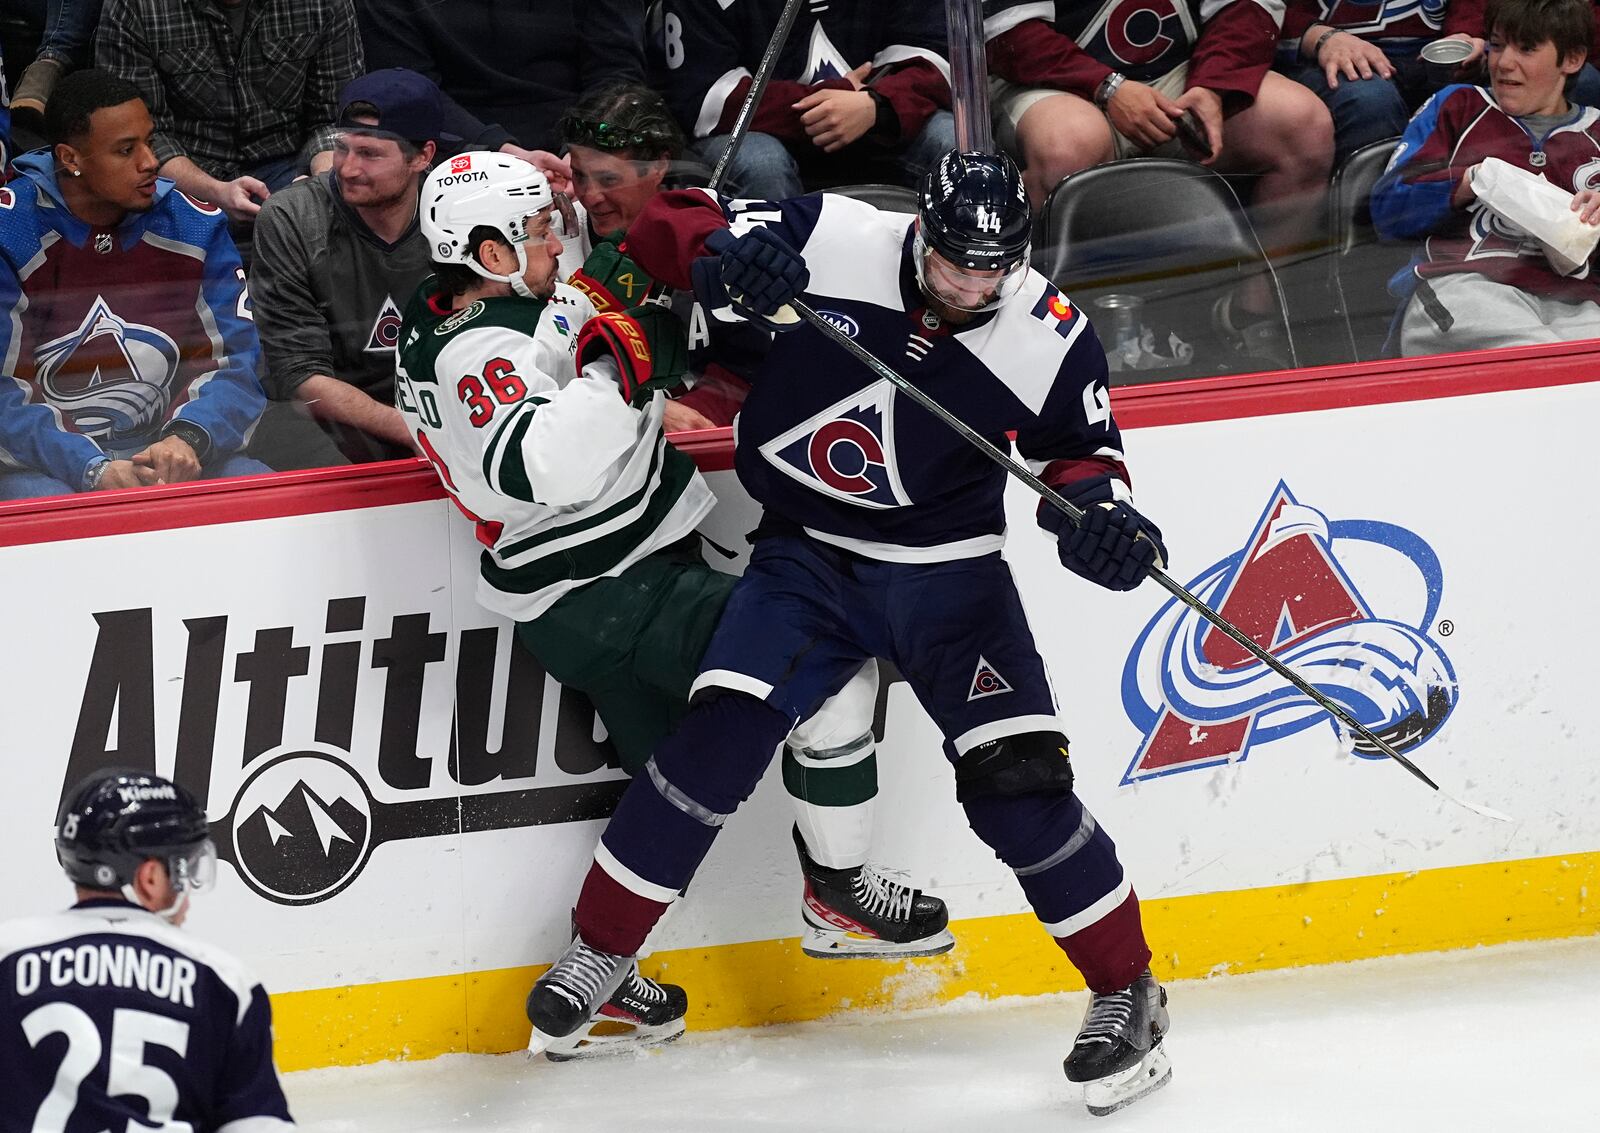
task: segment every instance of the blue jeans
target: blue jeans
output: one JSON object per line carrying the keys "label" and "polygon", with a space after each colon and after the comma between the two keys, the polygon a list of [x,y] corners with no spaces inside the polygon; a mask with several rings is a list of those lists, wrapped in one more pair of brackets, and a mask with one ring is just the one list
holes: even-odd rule
{"label": "blue jeans", "polygon": [[[0,500],[17,500],[76,494],[78,490],[43,472],[31,469],[0,472]],[[202,470],[200,479],[214,479],[271,473],[272,469],[256,460],[234,453],[213,462]]]}
{"label": "blue jeans", "polygon": [[1280,48],[1274,69],[1307,87],[1328,106],[1335,128],[1335,169],[1356,150],[1368,144],[1403,134],[1414,109],[1442,84],[1429,82],[1413,47],[1407,50],[1394,50],[1379,44],[1396,68],[1395,77],[1349,80],[1341,77],[1337,89],[1329,89],[1322,67],[1300,60],[1296,47]]}
{"label": "blue jeans", "polygon": [[[896,151],[874,154],[867,152],[871,147],[852,146],[836,154],[804,153],[803,158],[774,136],[755,132],[747,133],[725,176],[726,191],[732,196],[765,200],[782,200],[803,195],[808,186],[884,181],[917,187],[924,173],[946,152],[955,148],[954,116],[948,111],[940,111],[933,114],[918,135]],[[713,167],[728,144],[729,135],[716,135],[694,144],[696,152]]]}
{"label": "blue jeans", "polygon": [[87,65],[92,61],[91,40],[99,21],[104,0],[46,0],[42,3],[28,3],[32,15],[42,15],[44,29],[37,58],[54,60],[70,68]]}

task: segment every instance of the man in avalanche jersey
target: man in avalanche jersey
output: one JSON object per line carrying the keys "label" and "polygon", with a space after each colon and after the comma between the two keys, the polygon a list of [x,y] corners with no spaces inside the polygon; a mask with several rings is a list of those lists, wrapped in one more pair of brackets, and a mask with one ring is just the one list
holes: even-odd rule
{"label": "man in avalanche jersey", "polygon": [[[417,442],[484,544],[478,593],[482,605],[517,622],[519,640],[556,679],[589,695],[630,773],[639,772],[682,714],[702,656],[735,580],[705,565],[695,531],[715,502],[693,462],[663,438],[664,386],[682,377],[682,328],[665,308],[656,305],[597,314],[587,295],[558,281],[560,242],[552,230],[553,199],[544,174],[511,155],[472,153],[439,166],[424,183],[420,215],[438,272],[420,287],[404,315],[398,352],[397,402]],[[790,741],[804,758],[785,779],[797,810],[796,844],[805,873],[806,951],[823,956],[931,955],[953,947],[943,902],[894,881],[865,864],[877,780],[871,728],[876,698],[875,670],[867,670],[805,722]],[[682,1032],[686,1000],[681,989],[658,985],[631,971],[607,992],[606,1017],[636,1024],[631,1041],[660,1041]],[[599,1026],[554,1048],[557,1056],[581,1054],[609,1037]]]}
{"label": "man in avalanche jersey", "polygon": [[[921,0],[833,0],[802,5],[743,139],[727,170],[727,183],[744,196],[799,196],[805,184],[852,184],[887,181],[915,186],[931,163],[954,141],[944,3]],[[659,29],[653,40],[661,66],[655,81],[701,156],[713,165],[723,153],[784,6],[783,0],[668,0],[658,9]]]}
{"label": "man in avalanche jersey", "polygon": [[[1333,127],[1328,111],[1306,87],[1271,71],[1283,14],[1283,0],[986,0],[982,7],[998,142],[1021,155],[1031,198],[1037,209],[1063,177],[1101,162],[1143,154],[1190,157],[1222,172],[1259,174],[1252,193],[1253,222],[1269,254],[1321,239],[1323,202],[1333,159]],[[1277,316],[1277,300],[1263,275],[1257,274],[1218,301],[1211,320],[1219,336],[1239,354],[1267,365],[1288,365],[1288,351]]]}
{"label": "man in avalanche jersey", "polygon": [[[764,511],[751,558],[702,663],[690,712],[627,791],[604,835],[575,910],[579,939],[537,985],[528,1003],[537,1041],[562,1041],[624,979],[647,932],[691,878],[727,817],[749,796],[786,732],[835,692],[868,657],[892,660],[943,734],[970,827],[1014,870],[1038,916],[1092,989],[1091,1006],[1065,1068],[1096,1112],[1110,1112],[1167,1080],[1165,994],[1152,975],[1136,897],[1109,837],[1079,800],[1052,689],[1003,557],[1005,473],[957,434],[806,325],[776,338],[741,412],[735,468]],[[726,200],[704,189],[660,194],[628,231],[631,253],[647,272],[675,287],[691,287],[711,311],[793,329],[772,317],[800,290],[836,326],[879,357],[896,359],[909,380],[1000,447],[1013,430],[1019,452],[1044,479],[1087,510],[1082,528],[1047,507],[1039,513],[1068,568],[1109,589],[1131,589],[1163,555],[1158,529],[1134,509],[1118,431],[1110,413],[1104,354],[1085,317],[1028,264],[1030,216],[1020,171],[1004,156],[949,153],[926,178],[914,220],[828,193],[779,202]]]}
{"label": "man in avalanche jersey", "polygon": [[104,72],[87,69],[60,81],[45,118],[52,148],[17,159],[19,177],[0,192],[0,445],[0,498],[12,499],[267,472],[266,466],[239,455],[265,404],[257,376],[261,355],[241,265],[221,211],[177,193],[171,181],[157,177],[150,115],[134,87]]}
{"label": "man in avalanche jersey", "polygon": [[1539,242],[1478,199],[1472,181],[1479,162],[1494,156],[1574,194],[1570,207],[1584,223],[1600,223],[1600,111],[1568,102],[1567,87],[1584,62],[1593,34],[1593,8],[1586,0],[1491,0],[1488,6],[1490,88],[1452,85],[1434,96],[1413,119],[1372,198],[1372,215],[1379,234],[1388,239],[1424,239],[1420,253],[1389,285],[1404,303],[1399,325],[1401,353],[1409,355],[1600,337],[1600,297],[1594,256],[1565,275],[1553,265]]}

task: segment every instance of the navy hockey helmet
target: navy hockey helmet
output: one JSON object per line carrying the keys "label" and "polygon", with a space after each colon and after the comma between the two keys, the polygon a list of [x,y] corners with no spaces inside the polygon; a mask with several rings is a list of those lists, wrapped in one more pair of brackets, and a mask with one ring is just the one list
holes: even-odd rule
{"label": "navy hockey helmet", "polygon": [[130,885],[142,862],[154,858],[164,861],[175,891],[203,888],[214,876],[215,855],[205,811],[186,788],[159,776],[140,772],[114,770],[93,775],[76,786],[65,801],[58,816],[55,841],[58,860],[72,882],[89,889],[114,891]]}
{"label": "navy hockey helmet", "polygon": [[[1032,220],[1021,172],[1005,154],[951,151],[924,175],[919,199],[916,265],[923,289],[948,304],[962,310],[981,310],[1003,301],[1021,285],[1029,260]],[[937,252],[943,263],[929,264],[928,251]]]}

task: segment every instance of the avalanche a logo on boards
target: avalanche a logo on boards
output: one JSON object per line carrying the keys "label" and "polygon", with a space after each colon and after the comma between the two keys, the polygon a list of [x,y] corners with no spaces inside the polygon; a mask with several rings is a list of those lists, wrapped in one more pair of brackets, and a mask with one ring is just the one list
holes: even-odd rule
{"label": "avalanche a logo on boards", "polygon": [[[1405,528],[1376,520],[1334,519],[1296,499],[1281,481],[1242,548],[1187,582],[1189,590],[1401,753],[1418,747],[1439,731],[1454,709],[1459,696],[1454,669],[1430,633],[1442,594],[1442,570],[1437,556],[1424,540]],[[1172,598],[1142,630],[1128,658],[1122,680],[1123,707],[1144,738],[1122,784],[1245,760],[1253,748],[1320,726],[1344,732],[1333,716],[1178,600]],[[1368,758],[1386,758],[1369,742],[1354,737],[1354,752]]]}

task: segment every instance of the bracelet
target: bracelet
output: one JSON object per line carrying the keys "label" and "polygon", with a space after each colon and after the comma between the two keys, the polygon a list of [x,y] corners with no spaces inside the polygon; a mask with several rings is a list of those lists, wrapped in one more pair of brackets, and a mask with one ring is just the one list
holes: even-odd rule
{"label": "bracelet", "polygon": [[1113,71],[1104,78],[1094,93],[1093,100],[1096,105],[1104,111],[1126,78],[1122,73]]}
{"label": "bracelet", "polygon": [[82,490],[86,492],[93,492],[98,490],[101,482],[111,462],[109,458],[104,456],[100,456],[93,459],[88,466],[82,478]]}
{"label": "bracelet", "polygon": [[1329,28],[1316,40],[1313,46],[1310,57],[1313,62],[1318,61],[1321,49],[1330,38],[1340,33],[1342,29],[1334,28]]}

